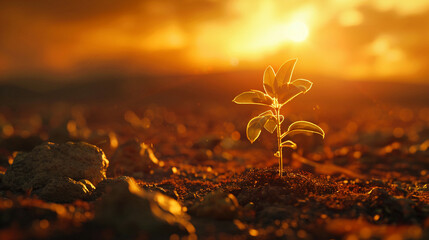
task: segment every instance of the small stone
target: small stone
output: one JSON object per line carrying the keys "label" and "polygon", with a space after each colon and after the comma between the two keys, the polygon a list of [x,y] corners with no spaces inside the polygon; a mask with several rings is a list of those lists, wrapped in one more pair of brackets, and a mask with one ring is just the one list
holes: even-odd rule
{"label": "small stone", "polygon": [[106,179],[99,183],[93,193],[92,199],[95,199],[101,196],[103,196],[101,195],[107,192],[105,191],[110,191],[115,187],[119,185],[126,186],[128,185],[128,182],[132,180],[132,178],[127,176],[119,176],[121,177],[111,179],[113,178]]}
{"label": "small stone", "polygon": [[82,183],[83,183],[90,192],[92,192],[96,189],[95,187],[89,180],[85,179],[82,179],[78,181]]}
{"label": "small stone", "polygon": [[131,175],[137,172],[141,172],[148,173],[153,170],[159,167],[159,161],[155,155],[153,151],[152,147],[144,143],[139,142],[138,140],[134,139],[123,144],[118,147],[112,157],[110,162],[110,166],[108,170],[108,176],[114,176],[118,174],[127,175]]}
{"label": "small stone", "polygon": [[61,203],[70,203],[78,199],[86,199],[90,196],[91,192],[86,186],[83,182],[74,180],[70,178],[66,177],[55,178],[51,179],[49,183],[42,189],[36,193],[40,198],[46,201]]}
{"label": "small stone", "polygon": [[111,188],[107,189],[97,206],[93,223],[99,226],[111,228],[124,235],[132,235],[141,232],[150,238],[165,239],[173,233],[186,233],[195,236],[195,227],[188,221],[189,217],[183,212],[182,207],[177,201],[165,195],[158,192],[149,192],[140,188],[133,178],[128,178],[116,179],[115,184],[111,184]]}
{"label": "small stone", "polygon": [[219,220],[232,220],[238,216],[239,208],[238,200],[236,198],[233,194],[229,194],[221,191],[216,191],[208,194],[204,197],[202,201],[196,204],[190,208],[190,212],[194,213],[196,216],[200,217],[213,218]]}

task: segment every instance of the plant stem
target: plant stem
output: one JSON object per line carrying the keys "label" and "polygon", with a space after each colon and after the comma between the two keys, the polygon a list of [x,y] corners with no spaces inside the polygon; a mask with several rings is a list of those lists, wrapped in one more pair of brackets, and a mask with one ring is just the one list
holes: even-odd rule
{"label": "plant stem", "polygon": [[279,176],[282,177],[283,175],[283,157],[281,143],[281,131],[280,114],[280,107],[278,107],[274,110],[276,111],[277,125],[277,138],[278,142],[279,160]]}

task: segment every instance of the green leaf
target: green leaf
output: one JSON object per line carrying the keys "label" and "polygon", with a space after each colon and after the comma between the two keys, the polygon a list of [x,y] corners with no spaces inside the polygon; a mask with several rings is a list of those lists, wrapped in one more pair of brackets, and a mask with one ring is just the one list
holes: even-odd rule
{"label": "green leaf", "polygon": [[268,132],[273,133],[276,128],[277,128],[277,124],[276,117],[273,116],[269,118],[265,124],[264,127]]}
{"label": "green leaf", "polygon": [[271,105],[273,101],[269,96],[260,91],[256,90],[252,90],[250,91],[241,93],[233,99],[233,103],[234,102],[238,104],[250,104],[267,105]]}
{"label": "green leaf", "polygon": [[290,101],[294,98],[302,93],[307,93],[305,92],[309,91],[312,86],[312,82],[308,80],[302,79],[298,79],[291,82],[291,83],[287,85],[287,90],[282,90],[286,88],[284,86],[280,91],[281,93],[279,97],[279,102],[283,105]]}
{"label": "green leaf", "polygon": [[[264,124],[264,128],[271,133],[273,133],[274,130],[271,130],[272,126],[271,125],[274,120],[274,124],[276,124],[275,119],[275,117],[272,111],[270,110],[269,110],[265,112],[260,114],[259,116],[270,116],[267,119],[266,123]],[[275,130],[275,125],[274,128]]]}
{"label": "green leaf", "polygon": [[286,140],[288,141],[285,141],[281,143],[281,147],[289,147],[293,149],[296,149],[297,145],[292,141],[290,140]]}
{"label": "green leaf", "polygon": [[296,87],[303,93],[305,93],[311,89],[313,83],[311,81],[304,79],[297,79],[291,82],[290,83],[290,84],[295,86]]}
{"label": "green leaf", "polygon": [[276,78],[279,89],[280,88],[285,85],[289,84],[291,79],[294,68],[297,61],[297,59],[292,59],[290,60],[289,60],[282,65],[276,74]]}
{"label": "green leaf", "polygon": [[[273,113],[273,116],[268,119],[264,126],[264,127],[268,132],[273,133],[274,131],[277,127],[277,119],[275,115]],[[280,123],[282,123],[284,119],[284,116],[282,115],[280,115]]]}
{"label": "green leaf", "polygon": [[264,73],[263,80],[263,86],[266,93],[272,97],[275,97],[275,89],[274,84],[276,75],[272,67],[270,66],[268,66],[265,71]]}
{"label": "green leaf", "polygon": [[271,114],[265,114],[267,115],[258,116],[251,119],[248,123],[246,131],[247,137],[252,144],[259,136],[266,122],[271,116]]}
{"label": "green leaf", "polygon": [[324,139],[325,134],[323,130],[317,125],[313,123],[305,121],[298,121],[291,124],[288,129],[287,132],[283,133],[281,137],[284,138],[284,137],[293,135],[301,133],[312,133],[321,135]]}
{"label": "green leaf", "polygon": [[269,116],[274,116],[273,112],[271,111],[273,110],[268,110],[258,115],[259,116],[266,116],[271,115]]}

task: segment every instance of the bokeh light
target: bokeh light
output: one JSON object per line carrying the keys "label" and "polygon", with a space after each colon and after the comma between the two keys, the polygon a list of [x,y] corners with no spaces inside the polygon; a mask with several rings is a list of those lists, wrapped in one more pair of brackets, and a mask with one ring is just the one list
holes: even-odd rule
{"label": "bokeh light", "polygon": [[150,74],[164,75],[177,74],[190,74],[263,69],[268,62],[277,66],[290,58],[295,57],[304,60],[300,69],[311,74],[339,79],[404,81],[420,82],[425,81],[429,75],[429,60],[427,43],[429,39],[429,2],[424,0],[406,1],[383,0],[367,1],[310,0],[306,1],[259,0],[249,2],[245,0],[217,1],[210,0],[181,2],[172,0],[162,1],[153,0],[105,1],[70,1],[52,4],[50,0],[31,2],[19,0],[15,1],[4,1],[0,3],[1,36],[0,43],[0,78],[5,79],[16,76],[53,76],[60,80],[69,76],[79,77],[98,73],[135,75]]}

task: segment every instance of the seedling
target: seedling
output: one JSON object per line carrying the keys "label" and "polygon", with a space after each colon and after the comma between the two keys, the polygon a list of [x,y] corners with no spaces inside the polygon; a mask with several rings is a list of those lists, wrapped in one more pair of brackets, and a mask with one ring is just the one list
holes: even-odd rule
{"label": "seedling", "polygon": [[283,158],[282,149],[288,147],[294,149],[297,147],[293,141],[284,139],[293,135],[303,133],[307,134],[310,133],[319,134],[324,138],[325,134],[323,130],[317,125],[313,123],[305,121],[298,121],[294,122],[288,127],[287,131],[282,133],[281,129],[281,125],[285,117],[280,114],[281,108],[287,103],[297,96],[305,93],[310,90],[313,82],[303,79],[291,80],[292,75],[297,59],[291,59],[281,66],[276,74],[272,67],[268,66],[264,72],[263,81],[264,92],[257,90],[253,90],[242,93],[235,97],[233,101],[238,104],[253,104],[271,107],[273,109],[264,112],[253,118],[247,123],[246,136],[252,144],[258,138],[263,128],[272,134],[277,128],[277,135],[278,151],[273,155],[279,158],[279,175],[283,177]]}

